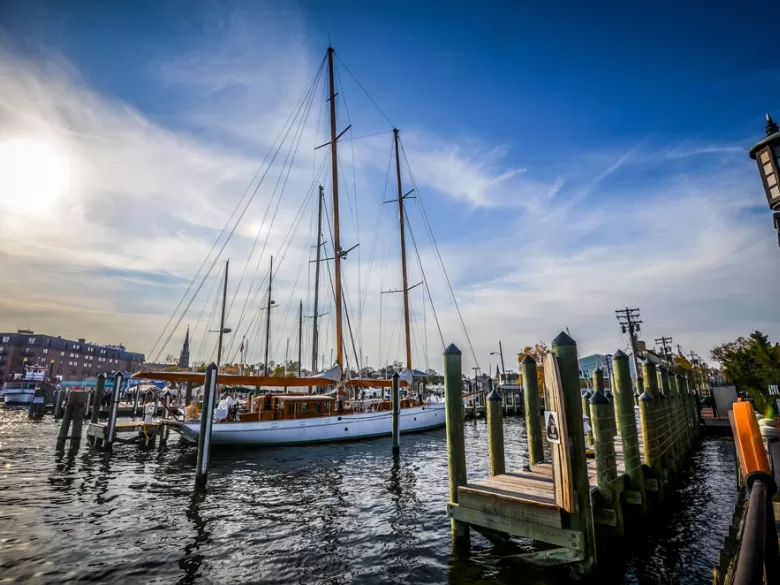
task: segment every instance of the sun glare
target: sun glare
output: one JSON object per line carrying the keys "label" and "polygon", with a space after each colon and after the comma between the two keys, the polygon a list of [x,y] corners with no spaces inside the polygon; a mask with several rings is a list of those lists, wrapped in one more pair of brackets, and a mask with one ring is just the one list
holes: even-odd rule
{"label": "sun glare", "polygon": [[0,207],[15,214],[30,216],[45,214],[53,209],[57,201],[67,194],[70,184],[70,166],[67,157],[55,146],[41,139],[30,137],[14,137],[0,142]]}

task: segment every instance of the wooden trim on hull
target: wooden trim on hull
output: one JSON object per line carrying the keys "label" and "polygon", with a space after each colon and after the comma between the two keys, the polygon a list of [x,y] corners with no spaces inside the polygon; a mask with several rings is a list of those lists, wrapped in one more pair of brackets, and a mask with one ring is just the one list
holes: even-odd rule
{"label": "wooden trim on hull", "polygon": [[[284,445],[305,444],[364,439],[392,435],[392,414],[389,410],[378,413],[372,413],[287,420],[239,423],[215,423],[212,428],[212,444],[255,445]],[[445,425],[445,411],[443,403],[402,409],[400,419],[401,433],[418,432],[441,427]],[[197,441],[200,428],[199,423],[174,423],[172,427],[190,441]]]}

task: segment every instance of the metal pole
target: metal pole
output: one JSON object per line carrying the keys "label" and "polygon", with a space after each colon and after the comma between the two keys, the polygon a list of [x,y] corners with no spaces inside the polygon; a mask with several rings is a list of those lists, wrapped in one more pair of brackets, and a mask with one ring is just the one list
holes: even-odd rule
{"label": "metal pole", "polygon": [[301,378],[302,368],[302,336],[303,314],[303,310],[302,299],[299,305],[299,317],[298,340],[298,369],[297,376]]}
{"label": "metal pole", "polygon": [[218,368],[216,364],[212,363],[207,367],[206,371],[203,401],[201,416],[195,481],[197,486],[201,486],[205,484],[207,479],[211,440],[211,436],[213,421],[213,406],[216,399],[217,385],[217,378]]}
{"label": "metal pole", "polygon": [[394,372],[392,379],[392,451],[393,455],[398,455],[400,451],[400,401],[399,376],[397,372]]}
{"label": "metal pole", "polygon": [[[318,220],[317,231],[317,244],[315,266],[314,300],[313,311],[312,352],[312,375],[317,373],[318,343],[318,319],[319,281],[322,243],[322,211],[324,195],[322,185],[319,185],[319,192]],[[309,387],[309,393],[313,393],[313,387]]]}
{"label": "metal pole", "polygon": [[107,427],[107,445],[111,446],[115,440],[117,412],[118,408],[120,391],[124,378],[122,372],[117,372],[114,377],[114,385],[112,395],[112,399],[109,412],[109,417]]}
{"label": "metal pole", "polygon": [[402,191],[400,164],[399,141],[399,131],[393,128],[394,137],[397,179],[397,189],[400,235],[400,240],[402,271],[402,277],[404,312],[406,359],[406,367],[411,370],[412,369],[411,354],[411,337],[409,311],[408,288],[408,281],[406,261],[405,234],[405,222],[403,202],[404,198]]}
{"label": "metal pole", "polygon": [[[338,164],[336,118],[336,104],[335,100],[336,94],[334,74],[334,49],[330,46],[327,53],[328,57],[329,80],[330,136],[332,179],[332,191],[334,270],[334,286],[335,306],[337,362],[343,373],[344,363],[343,364],[342,303],[341,264],[342,252],[340,242],[339,200],[338,191]],[[343,395],[343,385],[339,384],[337,392],[340,399]]]}
{"label": "metal pole", "polygon": [[269,362],[270,331],[271,311],[271,304],[273,269],[273,255],[270,259],[269,282],[267,296],[267,305],[266,309],[267,313],[264,361],[264,375],[269,376]]}

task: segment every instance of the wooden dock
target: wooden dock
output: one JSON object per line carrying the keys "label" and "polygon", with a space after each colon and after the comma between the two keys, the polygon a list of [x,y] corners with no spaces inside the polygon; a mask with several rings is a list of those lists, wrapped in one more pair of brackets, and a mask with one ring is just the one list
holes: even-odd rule
{"label": "wooden dock", "polygon": [[[658,504],[684,467],[684,460],[700,434],[696,404],[685,379],[649,362],[643,365],[644,393],[635,399],[627,356],[619,351],[613,355],[612,391],[605,389],[603,373],[598,369],[594,372],[593,393],[580,391],[576,343],[564,332],[552,342],[553,352],[545,357],[545,432],[534,420],[537,410],[534,396],[526,395],[526,410],[530,464],[523,469],[505,470],[501,395],[493,391],[486,400],[491,477],[467,480],[463,429],[463,403],[456,394],[460,381],[460,352],[452,345],[445,352],[445,373],[450,499],[447,507],[456,552],[469,544],[469,527],[491,538],[502,535],[528,538],[554,547],[514,556],[540,567],[567,564],[575,574],[584,575],[595,572],[598,550],[611,539],[623,537],[627,518],[633,521],[647,513],[649,507]],[[535,382],[537,365],[531,357],[523,361],[524,377]],[[544,462],[540,443],[546,438],[552,458]]]}
{"label": "wooden dock", "polygon": [[[161,420],[157,420],[146,424],[142,420],[136,421],[121,420],[116,422],[115,431],[117,435],[123,435],[128,439],[133,439],[141,441],[147,445],[151,444],[157,436],[161,434],[166,426],[165,421]],[[107,438],[108,423],[99,423],[90,423],[87,429],[87,435],[88,441],[98,446],[104,444]]]}

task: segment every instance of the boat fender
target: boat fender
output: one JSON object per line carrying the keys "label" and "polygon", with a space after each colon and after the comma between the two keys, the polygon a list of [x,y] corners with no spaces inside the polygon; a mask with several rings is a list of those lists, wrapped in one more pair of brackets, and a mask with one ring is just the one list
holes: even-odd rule
{"label": "boat fender", "polygon": [[156,410],[155,405],[152,401],[145,406],[145,412],[144,423],[147,424],[151,423]]}

